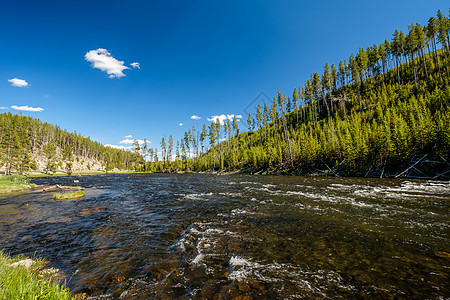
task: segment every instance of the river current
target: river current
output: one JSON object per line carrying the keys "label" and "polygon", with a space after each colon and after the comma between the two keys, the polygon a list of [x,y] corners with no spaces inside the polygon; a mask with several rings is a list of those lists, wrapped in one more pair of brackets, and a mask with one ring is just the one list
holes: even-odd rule
{"label": "river current", "polygon": [[351,178],[190,174],[110,174],[86,176],[31,178],[32,183],[48,185],[79,185],[86,188],[83,200],[53,201],[54,191],[20,193],[0,196],[0,248],[12,255],[22,254],[27,256],[40,255],[50,261],[50,266],[60,270],[59,276],[74,293],[85,293],[95,299],[163,299],[167,298],[192,299],[227,299],[370,298],[450,298],[450,182]]}

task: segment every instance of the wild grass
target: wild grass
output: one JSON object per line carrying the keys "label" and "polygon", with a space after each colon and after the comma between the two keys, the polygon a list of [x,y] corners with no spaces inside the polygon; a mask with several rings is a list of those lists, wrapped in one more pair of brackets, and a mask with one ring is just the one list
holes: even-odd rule
{"label": "wild grass", "polygon": [[0,194],[12,192],[25,190],[30,188],[31,186],[26,179],[25,176],[19,175],[1,175],[0,178]]}
{"label": "wild grass", "polygon": [[79,191],[75,191],[64,193],[58,193],[54,194],[54,199],[57,200],[67,200],[76,199],[84,197],[84,191],[83,191],[77,190]]}
{"label": "wild grass", "polygon": [[45,264],[45,260],[38,258],[33,258],[34,263],[28,268],[21,266],[10,266],[15,262],[22,260],[25,257],[17,257],[11,258],[0,249],[0,299],[73,299],[73,298],[68,289],[51,280],[51,276],[43,274],[42,270]]}

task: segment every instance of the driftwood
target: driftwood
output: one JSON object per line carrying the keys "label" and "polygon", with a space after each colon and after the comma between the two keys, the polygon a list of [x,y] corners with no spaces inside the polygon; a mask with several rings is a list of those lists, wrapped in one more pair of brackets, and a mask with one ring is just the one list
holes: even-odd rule
{"label": "driftwood", "polygon": [[42,192],[56,190],[60,189],[63,190],[84,190],[85,188],[78,186],[62,186],[57,184],[57,185],[50,186],[46,186],[42,187],[43,186],[38,186],[39,189],[35,190],[38,192]]}
{"label": "driftwood", "polygon": [[[318,169],[314,168],[315,171],[319,172],[319,173],[324,175],[328,175],[330,173],[328,173],[323,170]],[[316,173],[313,173],[313,176],[315,174],[316,175],[320,175]]]}
{"label": "driftwood", "polygon": [[331,174],[337,177],[340,176],[333,171],[335,170],[333,170],[326,164],[324,165],[327,167]]}
{"label": "driftwood", "polygon": [[372,167],[374,166],[372,165],[371,165],[364,176],[366,178],[369,173],[370,172]]}
{"label": "driftwood", "polygon": [[436,179],[450,172],[450,170],[447,170],[446,172],[439,174],[432,178],[435,179]]}
{"label": "driftwood", "polygon": [[417,161],[405,170],[399,174],[394,177],[397,178],[404,174],[411,169],[421,161],[428,155],[426,153],[422,158]]}

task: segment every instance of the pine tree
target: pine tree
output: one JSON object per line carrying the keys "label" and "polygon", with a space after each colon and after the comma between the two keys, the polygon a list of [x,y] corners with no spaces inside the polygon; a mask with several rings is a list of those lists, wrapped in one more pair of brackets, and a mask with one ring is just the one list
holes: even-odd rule
{"label": "pine tree", "polygon": [[414,34],[415,34],[418,51],[420,51],[423,66],[426,78],[428,79],[428,72],[427,68],[426,57],[424,54],[424,49],[426,45],[426,40],[425,33],[421,25],[417,23],[415,27],[414,28]]}
{"label": "pine tree", "polygon": [[[63,151],[63,160],[65,161],[66,165],[66,172],[70,175],[72,174],[73,160],[72,148],[71,148],[70,144],[66,144]],[[105,153],[109,155],[109,152],[107,152]]]}
{"label": "pine tree", "polygon": [[299,108],[298,104],[299,100],[299,95],[297,89],[298,88],[294,88],[293,97],[294,108],[296,112],[296,124],[300,123],[299,122]]}
{"label": "pine tree", "polygon": [[56,155],[56,146],[52,143],[47,143],[44,147],[44,152],[47,159],[47,163],[46,166],[47,172],[51,171],[53,173],[57,172],[56,171],[56,161],[55,163]]}
{"label": "pine tree", "polygon": [[200,139],[202,147],[202,152],[203,154],[204,144],[205,140],[208,134],[207,133],[207,129],[206,124],[204,124],[202,130],[200,137]]}
{"label": "pine tree", "polygon": [[171,135],[169,136],[168,153],[168,161],[170,162],[172,159],[173,146],[174,146],[173,136]]}
{"label": "pine tree", "polygon": [[449,51],[447,43],[449,37],[448,33],[450,26],[448,18],[445,17],[439,9],[437,14],[438,18],[438,27],[437,25],[438,33],[438,39],[442,46],[444,55],[446,71],[447,72],[447,76],[449,76],[449,73],[447,59],[447,54]]}
{"label": "pine tree", "polygon": [[213,153],[214,158],[213,163],[213,169],[215,169],[215,160],[216,162],[215,155],[216,151],[215,147],[215,143],[218,138],[217,133],[216,122],[212,121],[209,127],[209,137],[211,148],[211,150]]}
{"label": "pine tree", "polygon": [[428,21],[427,30],[427,34],[426,32],[427,37],[431,42],[432,47],[434,51],[434,55],[435,64],[437,64],[438,68],[439,76],[441,79],[441,75],[440,64],[436,46],[436,39],[435,39],[437,32],[437,23],[435,18],[434,17],[430,17]]}
{"label": "pine tree", "polygon": [[163,136],[161,142],[162,155],[163,163],[163,167],[166,168],[166,160],[167,146],[165,136]]}

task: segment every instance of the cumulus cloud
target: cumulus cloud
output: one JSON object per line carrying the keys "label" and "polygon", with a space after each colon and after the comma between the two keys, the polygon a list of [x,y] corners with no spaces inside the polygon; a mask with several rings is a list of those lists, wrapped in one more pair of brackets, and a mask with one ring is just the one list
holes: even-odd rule
{"label": "cumulus cloud", "polygon": [[12,105],[11,108],[17,110],[22,111],[39,112],[43,111],[44,109],[40,107],[21,106]]}
{"label": "cumulus cloud", "polygon": [[242,115],[226,114],[228,115],[222,114],[221,115],[213,116],[212,116],[209,118],[206,119],[209,121],[214,121],[214,122],[218,119],[220,120],[220,124],[223,125],[225,120],[228,119],[231,121],[232,121],[235,116],[236,118],[239,122],[241,118],[242,120]]}
{"label": "cumulus cloud", "polygon": [[[135,139],[131,139],[127,138],[119,142],[121,144],[132,144],[134,143]],[[139,144],[144,144],[144,140],[138,139],[136,139],[137,140]],[[149,144],[151,143],[148,139],[147,142]]]}
{"label": "cumulus cloud", "polygon": [[179,126],[183,126],[183,123],[180,122],[178,125]]}
{"label": "cumulus cloud", "polygon": [[29,84],[25,80],[16,78],[12,78],[14,79],[9,79],[8,82],[10,82],[12,86],[19,87],[27,87]]}
{"label": "cumulus cloud", "polygon": [[140,69],[140,63],[136,62],[134,62],[129,65],[132,66],[134,68]]}
{"label": "cumulus cloud", "polygon": [[7,109],[7,107],[0,107],[0,109],[5,110],[3,109]]}
{"label": "cumulus cloud", "polygon": [[109,76],[109,78],[119,78],[125,76],[122,70],[129,69],[128,67],[124,65],[124,61],[120,61],[111,56],[107,49],[100,48],[98,49],[89,51],[85,55],[85,60],[90,62],[93,68],[96,68],[107,73]]}
{"label": "cumulus cloud", "polygon": [[[133,150],[133,148],[132,144],[134,143],[134,139],[129,139],[133,136],[131,135],[127,135],[125,139],[119,142],[120,144],[124,144],[123,145],[119,145],[107,144],[105,146],[117,149],[128,150]],[[138,139],[136,139],[140,145],[142,145],[144,144],[144,140]],[[147,139],[147,144],[151,144],[152,143],[148,140]],[[125,146],[128,145],[130,146]]]}
{"label": "cumulus cloud", "polygon": [[115,149],[128,150],[132,149],[132,146],[115,145],[109,144],[107,144],[104,146],[108,147],[115,148]]}
{"label": "cumulus cloud", "polygon": [[197,115],[192,115],[190,118],[194,120],[198,120],[202,118]]}

